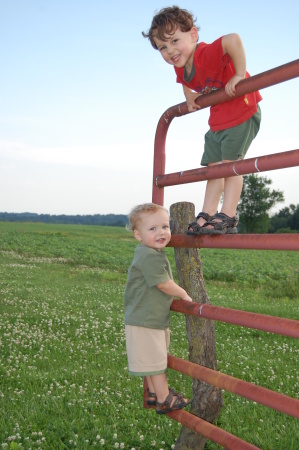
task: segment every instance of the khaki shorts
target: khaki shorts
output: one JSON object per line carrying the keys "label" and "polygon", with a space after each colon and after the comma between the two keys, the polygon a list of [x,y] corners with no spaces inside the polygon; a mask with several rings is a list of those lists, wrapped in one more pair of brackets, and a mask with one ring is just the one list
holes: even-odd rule
{"label": "khaki shorts", "polygon": [[126,345],[129,367],[129,371],[130,375],[137,376],[156,375],[166,372],[167,366],[167,358],[170,339],[170,333],[169,328],[164,330],[141,327],[137,326],[125,325]]}
{"label": "khaki shorts", "polygon": [[201,162],[201,165],[206,166],[211,163],[221,162],[225,160],[232,161],[244,158],[253,140],[259,131],[261,119],[261,113],[260,106],[257,104],[257,111],[251,118],[237,126],[214,132],[210,130],[205,134],[205,142],[204,151]]}

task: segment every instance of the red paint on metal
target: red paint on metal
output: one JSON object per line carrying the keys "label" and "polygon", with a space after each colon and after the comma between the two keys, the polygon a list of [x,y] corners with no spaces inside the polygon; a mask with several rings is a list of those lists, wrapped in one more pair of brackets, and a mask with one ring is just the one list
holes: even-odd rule
{"label": "red paint on metal", "polygon": [[[248,93],[265,88],[290,80],[299,76],[299,59],[298,59],[291,62],[264,72],[243,80],[236,86],[236,93],[235,97],[239,97]],[[195,101],[201,108],[201,109],[231,100],[231,97],[226,94],[223,87],[221,90],[213,92],[208,95],[201,96]]]}
{"label": "red paint on metal", "polygon": [[172,235],[170,243],[168,245],[169,247],[198,248],[219,248],[242,249],[273,250],[285,250],[292,251],[299,250],[299,234],[262,234],[226,235],[203,235],[195,236],[178,234],[180,235]]}
{"label": "red paint on metal", "polygon": [[[189,183],[193,182],[245,174],[298,166],[298,150],[225,164],[210,168],[196,169],[189,171],[165,175],[165,164],[166,160],[165,147],[167,131],[174,117],[178,117],[189,114],[186,102],[167,109],[158,122],[155,139],[152,202],[164,205],[164,186]],[[222,308],[204,304],[193,304],[181,301],[173,301],[172,309],[189,314],[193,314],[212,319],[254,328],[294,337],[298,337],[298,325],[295,321]],[[285,235],[201,236],[197,237],[177,235],[172,237],[171,246],[192,248],[196,247],[225,248],[250,248],[284,250],[293,250],[298,249],[298,240],[291,235]],[[185,411],[181,410],[168,413],[170,417],[229,450],[252,450],[258,448]],[[239,82],[236,88],[236,97],[286,81],[299,76],[299,59],[292,62]],[[217,383],[223,383],[225,389],[231,387],[232,391],[240,395],[245,393],[248,398],[259,396],[258,402],[282,411],[277,408],[281,394],[270,391],[271,395],[259,394],[261,389],[254,385],[247,386],[246,382],[218,373],[212,374],[208,371],[209,383],[213,378],[217,378]],[[204,96],[199,96],[196,102],[202,109],[231,99],[222,89],[214,93]],[[189,371],[201,371],[201,377],[204,370],[211,370],[185,361]],[[288,398],[286,409],[295,399]],[[179,359],[171,356],[170,365]],[[193,305],[200,310],[195,312]],[[286,401],[282,395],[284,406]],[[184,311],[179,310],[183,306]]]}
{"label": "red paint on metal", "polygon": [[177,185],[185,184],[219,178],[223,178],[247,174],[267,171],[299,166],[299,151],[297,148],[296,150],[288,151],[275,154],[267,155],[260,157],[226,163],[213,166],[195,169],[163,175],[158,175],[156,178],[156,184],[158,188]]}
{"label": "red paint on metal", "polygon": [[206,421],[198,417],[183,410],[177,410],[179,411],[174,411],[167,414],[170,417],[183,425],[200,434],[212,441],[217,443],[223,447],[228,450],[259,450],[259,448],[229,433]]}
{"label": "red paint on metal", "polygon": [[172,369],[190,376],[191,377],[208,383],[219,388],[233,393],[271,408],[294,417],[299,418],[299,400],[253,384],[208,368],[179,358],[174,356],[168,355],[168,367]]}
{"label": "red paint on metal", "polygon": [[172,311],[197,316],[203,318],[215,320],[246,327],[274,333],[294,338],[299,338],[299,321],[266,315],[243,311],[206,304],[200,303],[190,302],[183,300],[173,300],[171,308]]}
{"label": "red paint on metal", "polygon": [[[152,202],[163,205],[164,203],[164,188],[157,186],[156,181],[157,177],[165,174],[165,162],[166,158],[165,151],[165,146],[167,131],[174,117],[179,117],[183,115],[189,114],[186,102],[179,104],[171,107],[164,112],[158,123],[156,133],[154,151],[153,187]],[[236,88],[236,97],[286,81],[299,76],[299,59],[294,61],[254,76],[240,82]],[[224,88],[208,95],[198,97],[196,101],[199,106],[203,109],[210,106],[230,100],[231,98],[226,94]]]}

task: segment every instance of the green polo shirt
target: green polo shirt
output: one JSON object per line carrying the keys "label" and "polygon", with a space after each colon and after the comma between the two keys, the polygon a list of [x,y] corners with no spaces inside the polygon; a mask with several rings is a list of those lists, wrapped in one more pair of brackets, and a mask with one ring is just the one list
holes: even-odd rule
{"label": "green polo shirt", "polygon": [[164,329],[170,326],[170,308],[173,297],[166,294],[156,287],[159,284],[173,279],[171,268],[168,260],[165,254],[161,251],[156,250],[140,244],[136,249],[133,261],[129,269],[124,298],[125,324],[157,329]]}

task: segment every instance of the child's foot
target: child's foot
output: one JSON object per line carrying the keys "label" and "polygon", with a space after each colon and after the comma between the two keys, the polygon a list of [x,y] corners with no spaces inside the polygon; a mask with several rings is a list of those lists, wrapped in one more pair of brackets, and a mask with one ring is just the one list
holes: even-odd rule
{"label": "child's foot", "polygon": [[202,234],[203,227],[212,219],[212,216],[204,212],[200,212],[197,216],[195,221],[189,224],[186,234],[191,235],[198,235]]}
{"label": "child's foot", "polygon": [[170,390],[169,394],[163,403],[161,403],[157,401],[156,406],[156,410],[157,414],[165,414],[172,411],[182,409],[189,405],[192,401],[185,398],[183,394],[178,393],[172,390]]}
{"label": "child's foot", "polygon": [[157,398],[155,393],[154,392],[150,392],[148,388],[147,391],[147,398],[146,402],[148,406],[156,406],[156,404]]}
{"label": "child's foot", "polygon": [[211,219],[211,220],[206,222],[203,226],[201,230],[201,234],[238,234],[237,228],[239,217],[238,212],[234,217],[230,217],[223,213],[216,213]]}
{"label": "child's foot", "polygon": [[[147,390],[147,398],[146,402],[148,406],[156,406],[157,398],[156,394],[154,392],[150,392],[148,387]],[[170,391],[173,395],[177,395],[177,393],[174,389],[169,387],[169,393]]]}

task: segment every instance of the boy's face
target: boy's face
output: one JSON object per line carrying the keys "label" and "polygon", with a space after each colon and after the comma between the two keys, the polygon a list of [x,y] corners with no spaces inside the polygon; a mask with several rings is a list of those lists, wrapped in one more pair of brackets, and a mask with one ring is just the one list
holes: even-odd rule
{"label": "boy's face", "polygon": [[187,66],[187,68],[191,68],[193,63],[193,55],[196,48],[198,37],[198,32],[195,26],[190,31],[186,32],[182,32],[178,26],[174,34],[170,35],[166,35],[166,41],[162,41],[156,37],[153,38],[155,43],[163,58],[166,62],[179,68]]}
{"label": "boy's face", "polygon": [[160,251],[170,242],[171,236],[169,221],[169,216],[167,212],[163,210],[160,210],[156,212],[151,214],[147,213],[142,214],[137,228],[134,231],[134,236],[140,243],[156,250]]}

